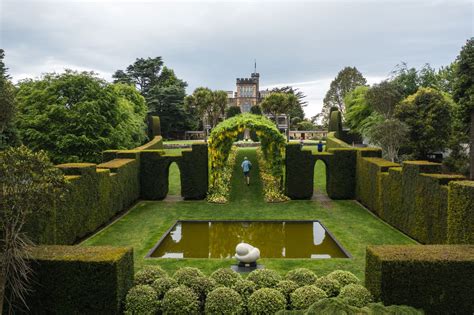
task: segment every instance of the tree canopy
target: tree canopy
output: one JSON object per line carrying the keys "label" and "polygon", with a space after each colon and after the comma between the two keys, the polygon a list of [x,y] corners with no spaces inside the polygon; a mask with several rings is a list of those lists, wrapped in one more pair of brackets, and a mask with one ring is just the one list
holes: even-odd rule
{"label": "tree canopy", "polygon": [[325,96],[323,102],[322,114],[323,123],[326,124],[331,107],[337,107],[341,113],[344,121],[345,121],[346,105],[345,107],[344,98],[347,94],[358,86],[366,85],[367,81],[356,67],[345,67],[338,73],[335,79],[331,82],[330,87]]}
{"label": "tree canopy", "polygon": [[195,111],[202,120],[207,122],[212,128],[216,126],[224,116],[227,105],[227,92],[220,90],[213,91],[208,88],[203,87],[199,87],[190,95],[185,98],[185,104],[188,109]]}
{"label": "tree canopy", "polygon": [[272,89],[272,92],[277,93],[282,93],[291,94],[295,96],[296,96],[296,102],[293,107],[290,108],[286,114],[293,118],[297,117],[301,119],[302,121],[305,117],[305,114],[303,108],[307,106],[307,102],[305,101],[306,95],[301,91],[297,89],[290,86],[286,86],[284,87],[277,87]]}
{"label": "tree canopy", "polygon": [[127,67],[126,70],[117,70],[113,76],[115,83],[131,84],[137,87],[141,94],[145,98],[148,108],[148,112],[154,115],[160,116],[162,133],[166,137],[171,137],[173,132],[186,130],[196,127],[191,115],[186,110],[184,103],[184,99],[186,95],[185,88],[188,86],[186,82],[178,78],[173,70],[165,66],[161,57],[153,58],[137,58],[135,62]]}
{"label": "tree canopy", "polygon": [[286,93],[274,92],[264,98],[260,105],[263,111],[268,114],[272,115],[276,123],[279,115],[284,114],[288,114],[288,112],[298,105],[298,100],[296,95],[291,93]]}
{"label": "tree canopy", "polygon": [[431,88],[420,88],[415,94],[411,95],[402,101],[396,108],[396,117],[406,124],[407,124],[410,130],[408,135],[409,141],[409,146],[415,157],[419,159],[426,159],[429,153],[439,151],[443,151],[447,145],[451,132],[451,115],[453,104],[449,96]]}
{"label": "tree canopy", "polygon": [[144,99],[133,86],[122,84],[110,84],[99,78],[93,73],[67,70],[61,74],[50,73],[37,80],[25,80],[20,83],[16,99],[18,106],[17,124],[22,140],[33,150],[46,150],[54,163],[72,162],[101,162],[101,151],[109,149],[130,149],[143,143],[146,138],[144,121],[147,111]]}
{"label": "tree canopy", "polygon": [[5,55],[4,50],[0,48],[0,149],[4,148],[11,144],[15,144],[18,142],[18,138],[16,130],[13,125],[13,121],[16,111],[16,106],[14,100],[15,88],[10,81],[10,76],[8,75],[8,71],[3,60]]}

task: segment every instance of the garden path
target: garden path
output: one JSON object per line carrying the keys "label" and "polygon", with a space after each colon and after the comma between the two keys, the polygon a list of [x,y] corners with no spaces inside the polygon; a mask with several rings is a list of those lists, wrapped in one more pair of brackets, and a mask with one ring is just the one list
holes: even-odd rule
{"label": "garden path", "polygon": [[[237,155],[232,177],[231,185],[230,202],[237,202],[245,204],[255,204],[255,202],[264,202],[263,196],[262,185],[259,173],[259,167],[256,155],[256,151],[255,148],[239,148]],[[250,175],[250,185],[247,187],[241,166],[245,156],[248,158],[252,164]]]}

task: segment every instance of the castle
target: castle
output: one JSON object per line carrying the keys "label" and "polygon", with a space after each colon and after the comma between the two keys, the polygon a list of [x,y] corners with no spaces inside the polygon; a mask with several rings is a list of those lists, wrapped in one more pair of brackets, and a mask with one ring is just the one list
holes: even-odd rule
{"label": "castle", "polygon": [[236,78],[236,91],[227,91],[228,99],[228,106],[236,106],[240,107],[242,113],[246,112],[250,112],[251,107],[258,104],[262,99],[271,92],[268,90],[259,91],[259,82],[260,74],[256,72],[256,68],[249,78]]}

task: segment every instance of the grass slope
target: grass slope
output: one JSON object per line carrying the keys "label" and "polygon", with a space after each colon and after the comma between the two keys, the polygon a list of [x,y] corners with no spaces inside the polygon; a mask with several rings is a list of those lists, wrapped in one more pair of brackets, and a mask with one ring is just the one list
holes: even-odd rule
{"label": "grass slope", "polygon": [[[141,201],[125,216],[88,239],[81,245],[99,245],[132,246],[134,250],[135,268],[139,269],[145,264],[158,264],[171,273],[180,267],[187,266],[198,267],[208,274],[220,267],[228,267],[236,262],[231,259],[226,260],[214,259],[145,259],[144,257],[171,225],[178,219],[279,219],[288,220],[309,219],[320,220],[352,255],[353,259],[323,259],[319,260],[303,259],[260,259],[259,263],[283,273],[297,267],[307,267],[322,275],[336,269],[345,269],[353,272],[362,279],[364,278],[365,260],[365,249],[367,245],[378,244],[411,244],[415,242],[377,218],[353,201],[334,201],[329,204],[316,201],[293,201],[277,204],[264,203],[261,193],[261,182],[258,176],[258,164],[255,157],[255,149],[241,148],[239,153],[232,181],[231,201],[225,205],[210,204],[204,201],[159,202]],[[245,186],[240,164],[244,156],[248,156],[253,165],[250,186]],[[319,162],[315,168],[319,172],[324,171],[324,166],[319,168]]]}

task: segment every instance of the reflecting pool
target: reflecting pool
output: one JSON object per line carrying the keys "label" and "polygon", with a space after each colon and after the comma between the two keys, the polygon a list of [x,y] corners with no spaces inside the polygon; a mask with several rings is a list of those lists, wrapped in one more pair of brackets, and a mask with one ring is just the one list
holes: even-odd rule
{"label": "reflecting pool", "polygon": [[150,252],[148,257],[173,258],[233,258],[236,245],[241,242],[246,242],[260,249],[261,258],[310,258],[314,259],[335,258],[346,258],[350,256],[345,251],[319,221],[177,221]]}

